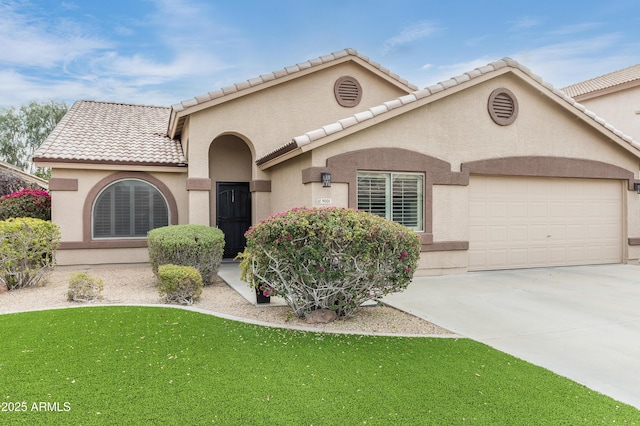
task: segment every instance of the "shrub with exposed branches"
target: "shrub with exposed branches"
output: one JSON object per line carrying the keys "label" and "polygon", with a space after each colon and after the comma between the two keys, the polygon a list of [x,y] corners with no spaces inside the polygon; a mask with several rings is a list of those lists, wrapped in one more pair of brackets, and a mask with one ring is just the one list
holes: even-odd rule
{"label": "shrub with exposed branches", "polygon": [[246,250],[241,254],[244,279],[267,295],[276,295],[284,298],[297,316],[302,317],[314,310],[324,308],[336,311],[338,316],[349,316],[366,300],[377,300],[390,293],[404,290],[412,279],[419,258],[420,241],[415,232],[401,225],[369,213],[342,208],[298,208],[269,217],[246,232]]}
{"label": "shrub with exposed branches", "polygon": [[60,239],[60,233],[58,225],[50,222],[32,218],[15,218],[0,222],[0,282],[6,285],[9,290],[37,285],[42,279],[55,265],[55,255]]}
{"label": "shrub with exposed branches", "polygon": [[202,278],[198,270],[192,267],[167,264],[159,266],[158,271],[158,283],[159,293],[166,303],[171,303],[185,305],[191,305],[200,298],[202,292],[203,282]]}

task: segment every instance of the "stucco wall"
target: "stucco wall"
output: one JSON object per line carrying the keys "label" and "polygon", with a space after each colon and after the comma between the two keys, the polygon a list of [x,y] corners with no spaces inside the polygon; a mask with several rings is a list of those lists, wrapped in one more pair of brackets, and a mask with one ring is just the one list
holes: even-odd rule
{"label": "stucco wall", "polygon": [[[103,188],[98,188],[100,182],[104,179],[121,172],[112,170],[52,169],[52,178],[73,181],[77,180],[77,190],[52,190],[52,221],[60,226],[62,248],[58,260],[60,264],[111,263],[120,263],[128,258],[133,262],[144,261],[144,254],[139,254],[145,251],[137,248],[117,249],[103,249],[97,250],[89,245],[90,236],[85,235],[87,227],[85,222],[90,215],[90,211],[85,211],[85,201],[91,192]],[[174,199],[177,209],[177,223],[188,223],[188,207],[186,185],[186,173],[148,172],[145,176],[150,176],[166,185]],[[138,172],[126,172],[128,177],[143,176]],[[68,251],[64,251],[64,247],[74,247]],[[125,253],[131,253],[130,257]]]}
{"label": "stucco wall", "polygon": [[270,198],[270,205],[271,209],[270,214],[287,210],[295,207],[308,206],[312,206],[312,198],[311,185],[304,185],[302,182],[301,170],[310,166],[311,154],[304,154],[284,164],[273,168],[271,175],[271,186],[272,190]]}
{"label": "stucco wall", "polygon": [[636,141],[640,141],[640,86],[607,94],[597,97],[579,101],[584,105],[625,133],[633,137]]}
{"label": "stucco wall", "polygon": [[[222,105],[195,113],[189,118],[189,177],[207,176],[207,163],[201,160],[208,158],[209,144],[221,134],[232,133],[241,135],[255,147],[255,160],[286,143],[293,137],[337,120],[352,113],[400,96],[406,93],[362,67],[351,62],[347,62],[308,75],[228,102]],[[334,95],[334,83],[342,75],[349,75],[358,79],[362,87],[363,95],[360,104],[353,108],[342,107],[337,102]],[[255,169],[254,179],[261,179],[260,173]]]}
{"label": "stucco wall", "polygon": [[[564,107],[513,75],[505,75],[444,98],[319,147],[312,151],[312,164],[316,167],[325,167],[328,159],[350,151],[375,148],[402,148],[450,162],[452,172],[459,172],[463,163],[480,160],[524,156],[575,158],[603,162],[624,168],[638,177],[638,158],[600,132],[587,125]],[[448,185],[433,185],[432,212],[433,242],[469,241],[468,202],[468,186]],[[519,104],[519,114],[514,124],[507,126],[500,126],[493,122],[487,111],[487,100],[493,90],[501,87],[509,88],[515,95]],[[465,269],[468,261],[466,251],[457,249],[453,251],[422,253],[421,266],[435,271],[456,270]],[[622,221],[626,234],[623,239],[640,236],[640,197],[635,192],[626,190],[623,197],[624,209]],[[637,246],[625,246],[624,251],[628,262],[637,259],[640,252]],[[331,196],[334,204],[345,204],[344,194]],[[291,161],[285,167],[292,167],[292,177],[301,166]]]}

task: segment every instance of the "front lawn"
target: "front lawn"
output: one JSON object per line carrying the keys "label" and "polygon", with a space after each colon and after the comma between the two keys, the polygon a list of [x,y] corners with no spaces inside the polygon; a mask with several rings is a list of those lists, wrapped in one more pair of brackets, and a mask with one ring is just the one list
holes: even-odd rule
{"label": "front lawn", "polygon": [[336,425],[555,424],[640,424],[640,412],[550,372],[467,339],[406,338],[324,334],[263,327],[226,320],[181,309],[115,306],[57,310],[0,315],[0,399],[2,403],[0,423],[57,424],[113,424]]}

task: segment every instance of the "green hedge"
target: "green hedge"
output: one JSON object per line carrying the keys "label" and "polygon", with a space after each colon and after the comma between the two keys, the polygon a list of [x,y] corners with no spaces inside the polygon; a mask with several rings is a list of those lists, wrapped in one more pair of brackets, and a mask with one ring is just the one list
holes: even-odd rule
{"label": "green hedge", "polygon": [[200,298],[202,292],[203,282],[201,275],[195,268],[188,266],[181,266],[168,264],[159,266],[158,271],[158,286],[160,295],[168,303],[175,303],[185,305],[191,305]]}
{"label": "green hedge", "polygon": [[205,285],[211,284],[216,277],[222,258],[224,246],[224,235],[220,229],[201,225],[186,224],[169,226],[153,229],[148,234],[148,250],[153,272],[157,275],[159,266],[167,264],[191,266],[198,270]]}
{"label": "green hedge", "polygon": [[59,227],[55,224],[40,219],[28,218],[14,218],[0,222],[0,282],[4,283],[9,290],[19,288],[37,285],[47,272],[55,266],[55,253],[58,247],[60,238]]}
{"label": "green hedge", "polygon": [[338,316],[350,316],[365,300],[377,300],[387,294],[405,289],[411,280],[419,259],[420,239],[412,230],[370,213],[341,208],[297,208],[269,217],[246,232],[247,243],[245,251],[241,254],[243,278],[264,293],[283,297],[298,316],[303,316],[316,309],[322,308],[335,310]]}

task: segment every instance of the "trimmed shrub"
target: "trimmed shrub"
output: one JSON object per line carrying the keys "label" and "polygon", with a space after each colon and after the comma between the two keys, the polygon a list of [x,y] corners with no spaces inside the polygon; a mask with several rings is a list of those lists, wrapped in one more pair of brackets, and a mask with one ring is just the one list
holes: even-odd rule
{"label": "trimmed shrub", "polygon": [[43,220],[51,220],[51,199],[48,191],[26,188],[19,191],[3,196],[0,200],[0,220],[5,220],[11,218],[26,217],[35,218]]}
{"label": "trimmed shrub", "polygon": [[154,229],[148,232],[148,250],[153,271],[157,276],[159,266],[167,264],[191,266],[198,270],[205,285],[211,284],[216,277],[222,258],[224,246],[224,234],[220,229],[202,225],[187,224],[168,226]]}
{"label": "trimmed shrub", "polygon": [[240,255],[243,279],[267,295],[276,295],[284,298],[297,316],[302,317],[316,309],[328,309],[336,311],[338,316],[349,316],[366,300],[378,300],[387,294],[404,290],[412,279],[419,258],[420,240],[416,233],[401,225],[372,214],[343,208],[298,208],[269,217],[248,230],[246,234],[247,243],[245,251]]}
{"label": "trimmed shrub", "polygon": [[95,278],[84,272],[78,272],[71,275],[69,281],[69,286],[67,294],[67,300],[77,302],[86,302],[95,300],[101,298],[101,293],[104,288],[103,279]]}
{"label": "trimmed shrub", "polygon": [[197,269],[189,266],[185,266],[167,264],[158,266],[158,281],[159,293],[166,303],[172,303],[186,305],[191,305],[200,298],[203,286],[203,281],[201,276]]}
{"label": "trimmed shrub", "polygon": [[60,236],[59,227],[55,224],[40,219],[28,218],[14,218],[0,222],[0,282],[5,284],[9,290],[16,288],[28,287],[37,285],[41,280],[55,265],[55,253],[59,244]]}

